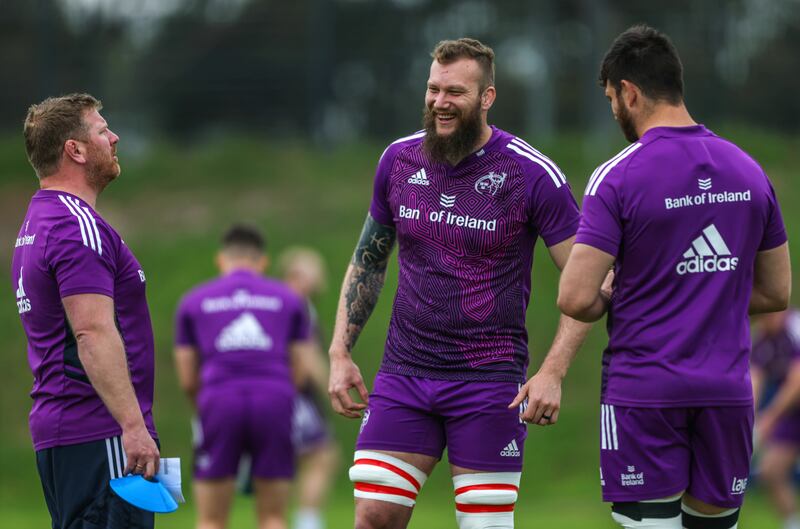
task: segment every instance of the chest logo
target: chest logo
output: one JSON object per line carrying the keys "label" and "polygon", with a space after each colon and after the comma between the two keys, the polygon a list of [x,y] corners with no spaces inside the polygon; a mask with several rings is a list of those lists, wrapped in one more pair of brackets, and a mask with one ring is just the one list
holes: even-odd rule
{"label": "chest logo", "polygon": [[223,352],[238,350],[254,350],[269,351],[273,345],[273,340],[264,330],[255,316],[249,312],[245,312],[226,326],[220,333],[215,342],[216,347],[218,351]]}
{"label": "chest logo", "polygon": [[447,208],[452,208],[455,204],[455,200],[456,196],[452,195],[440,194],[440,206]]}
{"label": "chest logo", "polygon": [[413,175],[408,178],[407,182],[411,184],[422,185],[426,186],[430,185],[430,181],[428,179],[426,172],[424,168],[422,168]]}
{"label": "chest logo", "polygon": [[504,173],[499,174],[492,172],[482,177],[477,180],[474,187],[477,192],[481,194],[491,195],[494,196],[502,187],[508,174]]}
{"label": "chest logo", "polygon": [[16,291],[16,301],[18,309],[18,313],[22,314],[30,311],[32,307],[30,301],[27,296],[23,284],[23,268],[25,267],[20,267],[20,273],[18,281],[18,287]]}

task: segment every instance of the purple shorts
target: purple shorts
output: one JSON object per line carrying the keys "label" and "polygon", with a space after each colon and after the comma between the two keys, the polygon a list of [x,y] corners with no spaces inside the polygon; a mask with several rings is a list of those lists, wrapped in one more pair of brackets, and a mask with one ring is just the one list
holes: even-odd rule
{"label": "purple shorts", "polygon": [[288,385],[270,385],[264,384],[257,387],[202,390],[198,398],[199,426],[195,441],[194,476],[198,479],[209,479],[234,478],[237,474],[241,456],[248,453],[251,457],[253,477],[265,479],[292,479],[295,468],[291,431],[292,414],[295,389]]}
{"label": "purple shorts", "polygon": [[506,382],[448,381],[381,373],[376,376],[368,408],[365,412],[356,446],[356,450],[373,450],[396,451],[429,455],[440,459],[446,445],[450,464],[474,470],[519,472],[522,468],[524,444],[527,434],[526,424],[519,420],[520,408],[507,409],[519,390],[519,384]]}
{"label": "purple shorts", "polygon": [[303,455],[312,452],[319,447],[327,445],[330,441],[329,429],[324,415],[312,397],[303,393],[298,393],[294,405],[293,423],[292,428],[293,442],[297,455]]}
{"label": "purple shorts", "polygon": [[733,508],[741,506],[749,474],[750,459],[752,454],[753,407],[643,408],[624,407],[601,404],[601,483],[604,502],[628,502],[663,498],[685,491],[699,500],[718,507]]}

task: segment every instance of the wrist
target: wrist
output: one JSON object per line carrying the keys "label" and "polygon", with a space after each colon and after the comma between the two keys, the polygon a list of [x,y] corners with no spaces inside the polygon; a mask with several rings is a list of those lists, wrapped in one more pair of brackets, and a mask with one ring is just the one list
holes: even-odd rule
{"label": "wrist", "polygon": [[329,356],[331,360],[351,359],[351,353],[345,347],[341,346],[331,347],[329,350]]}

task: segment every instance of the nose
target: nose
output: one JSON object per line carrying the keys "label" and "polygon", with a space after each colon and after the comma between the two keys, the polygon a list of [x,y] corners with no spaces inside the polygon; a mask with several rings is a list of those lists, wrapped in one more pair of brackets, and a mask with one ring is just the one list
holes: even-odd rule
{"label": "nose", "polygon": [[119,140],[119,136],[112,131],[110,129],[109,132],[111,139],[110,141],[111,145],[115,145]]}

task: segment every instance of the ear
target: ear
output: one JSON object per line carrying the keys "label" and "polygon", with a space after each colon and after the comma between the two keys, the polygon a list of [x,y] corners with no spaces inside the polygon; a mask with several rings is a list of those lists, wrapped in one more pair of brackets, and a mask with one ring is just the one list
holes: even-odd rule
{"label": "ear", "polygon": [[226,268],[225,265],[225,258],[222,252],[220,251],[221,252],[217,252],[214,258],[214,263],[219,272],[224,273]]}
{"label": "ear", "polygon": [[642,93],[639,87],[630,81],[624,80],[620,81],[621,86],[620,95],[627,108],[631,108],[642,101]]}
{"label": "ear", "polygon": [[260,272],[263,273],[267,271],[271,263],[268,255],[264,255],[259,258],[257,265]]}
{"label": "ear", "polygon": [[486,111],[490,109],[494,102],[496,98],[496,89],[493,85],[486,88],[481,96],[481,110]]}
{"label": "ear", "polygon": [[81,141],[70,139],[64,143],[64,152],[73,162],[80,164],[86,164],[86,147]]}

